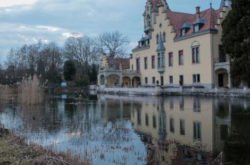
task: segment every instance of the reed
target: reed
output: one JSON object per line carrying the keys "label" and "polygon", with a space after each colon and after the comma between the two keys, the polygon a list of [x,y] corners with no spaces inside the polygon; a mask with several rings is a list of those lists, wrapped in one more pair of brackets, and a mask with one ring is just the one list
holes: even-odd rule
{"label": "reed", "polygon": [[41,84],[39,79],[36,74],[32,77],[24,78],[18,88],[18,99],[19,103],[24,104],[33,105],[43,103],[44,99],[44,89]]}

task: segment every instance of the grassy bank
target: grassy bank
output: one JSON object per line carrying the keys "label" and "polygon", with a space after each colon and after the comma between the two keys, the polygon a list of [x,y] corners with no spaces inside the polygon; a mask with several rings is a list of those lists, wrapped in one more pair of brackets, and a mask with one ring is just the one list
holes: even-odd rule
{"label": "grassy bank", "polygon": [[9,165],[13,164],[24,165],[38,165],[36,164],[43,165],[86,165],[90,163],[85,163],[80,161],[76,158],[72,158],[71,156],[64,154],[56,154],[50,151],[46,150],[39,146],[35,145],[29,145],[25,144],[24,140],[12,134],[6,129],[4,129],[0,127],[0,165]]}

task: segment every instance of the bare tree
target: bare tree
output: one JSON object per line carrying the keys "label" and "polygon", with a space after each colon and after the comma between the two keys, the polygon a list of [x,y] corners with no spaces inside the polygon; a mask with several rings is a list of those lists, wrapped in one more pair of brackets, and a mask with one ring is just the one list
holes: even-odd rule
{"label": "bare tree", "polygon": [[61,48],[57,46],[53,41],[52,43],[50,43],[46,45],[44,45],[44,47],[41,52],[40,55],[40,61],[41,59],[44,63],[46,67],[45,70],[46,71],[51,67],[53,66],[54,67],[58,69],[63,67],[63,59],[62,52]]}
{"label": "bare tree", "polygon": [[13,66],[17,67],[18,61],[18,59],[17,50],[16,50],[12,48],[11,48],[7,56],[7,58],[6,65],[9,66],[13,65]]}
{"label": "bare tree", "polygon": [[[56,45],[57,44],[53,43],[53,42],[46,45],[45,45],[41,52],[41,58],[39,62],[39,70],[43,72],[44,70],[45,72],[45,76],[49,81],[50,82],[54,83],[59,81],[60,77],[60,71],[62,70],[63,66],[63,57],[61,48]],[[46,66],[44,67],[46,68],[42,68],[42,65]]]}
{"label": "bare tree", "polygon": [[[44,78],[52,78],[54,79],[56,75],[58,75],[60,71],[61,68],[62,70],[63,58],[61,48],[60,48],[54,43],[44,44],[40,42],[38,42],[38,43],[30,45],[24,45],[21,47],[17,49],[11,49],[8,56],[7,66],[13,66],[15,69],[15,71],[19,77],[21,76],[28,75],[36,73],[40,75]],[[52,76],[47,76],[50,74]]]}
{"label": "bare tree", "polygon": [[102,34],[98,37],[100,46],[101,49],[103,54],[106,54],[111,57],[123,56],[126,55],[126,46],[127,46],[129,42],[126,36],[125,36],[121,33],[117,31],[113,32],[107,32]]}
{"label": "bare tree", "polygon": [[76,61],[82,65],[90,64],[95,63],[98,57],[98,50],[94,40],[93,39],[86,36],[85,37],[75,38],[73,37],[69,38],[66,40],[64,48],[66,60],[67,59]]}

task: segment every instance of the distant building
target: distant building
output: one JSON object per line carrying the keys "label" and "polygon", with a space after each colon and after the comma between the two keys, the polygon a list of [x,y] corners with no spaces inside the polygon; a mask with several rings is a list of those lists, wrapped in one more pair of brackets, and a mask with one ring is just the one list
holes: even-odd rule
{"label": "distant building", "polygon": [[[126,60],[126,66],[124,69],[124,59],[112,59],[107,58],[102,61],[102,67],[99,73],[99,84],[104,84],[108,86],[124,85],[130,87],[138,85],[145,86],[149,86],[160,85],[164,87],[178,87],[178,86],[210,88],[219,87],[231,87],[230,68],[229,58],[225,53],[221,41],[222,33],[222,29],[221,25],[231,7],[231,0],[222,0],[219,9],[214,9],[211,4],[208,9],[202,10],[197,6],[194,14],[172,11],[169,6],[166,0],[147,0],[144,13],[144,28],[145,36],[138,41],[138,46],[134,49],[130,61]],[[115,63],[117,68],[112,68]],[[130,66],[128,67],[128,62]]]}
{"label": "distant building", "polygon": [[105,56],[101,59],[98,76],[98,84],[99,86],[112,87],[128,87],[137,86],[139,85],[140,77],[140,73],[130,70],[130,59],[128,58],[116,58]]}

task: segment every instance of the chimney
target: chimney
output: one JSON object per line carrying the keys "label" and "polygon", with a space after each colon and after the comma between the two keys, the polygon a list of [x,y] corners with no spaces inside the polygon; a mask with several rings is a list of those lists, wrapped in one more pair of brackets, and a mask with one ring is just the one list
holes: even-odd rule
{"label": "chimney", "polygon": [[200,15],[200,6],[197,6],[196,9],[196,14],[198,17],[199,19]]}

